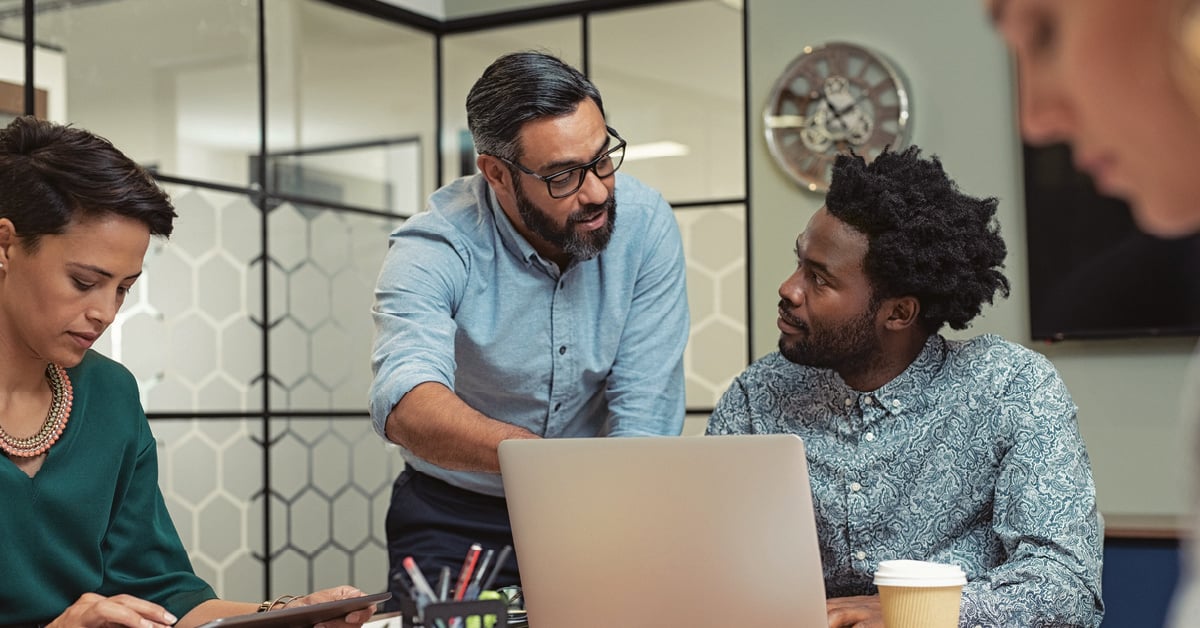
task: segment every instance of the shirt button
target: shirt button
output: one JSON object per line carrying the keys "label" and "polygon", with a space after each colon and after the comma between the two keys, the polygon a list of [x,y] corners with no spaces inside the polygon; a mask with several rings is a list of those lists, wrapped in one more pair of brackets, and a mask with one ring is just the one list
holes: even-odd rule
{"label": "shirt button", "polygon": [[875,440],[875,436],[873,432],[868,432],[864,435],[864,439],[869,442],[873,442]]}
{"label": "shirt button", "polygon": [[895,408],[900,408],[902,404],[899,400],[893,400],[891,405]]}
{"label": "shirt button", "polygon": [[859,492],[862,488],[861,484],[857,482],[853,482],[850,484],[850,488],[852,492]]}
{"label": "shirt button", "polygon": [[844,399],[844,404],[847,408],[853,404],[853,400],[848,397]]}
{"label": "shirt button", "polygon": [[867,556],[865,552],[860,550],[855,553],[855,557],[859,560],[865,560],[866,556]]}
{"label": "shirt button", "polygon": [[559,402],[555,404],[554,409],[555,412],[559,411],[559,410],[561,407],[561,402]]}
{"label": "shirt button", "polygon": [[872,397],[868,395],[869,396],[864,396],[863,400],[866,405],[872,405],[873,401]]}
{"label": "shirt button", "polygon": [[559,350],[559,354],[561,355],[566,353],[567,349],[568,348],[564,345],[565,346],[560,346]]}

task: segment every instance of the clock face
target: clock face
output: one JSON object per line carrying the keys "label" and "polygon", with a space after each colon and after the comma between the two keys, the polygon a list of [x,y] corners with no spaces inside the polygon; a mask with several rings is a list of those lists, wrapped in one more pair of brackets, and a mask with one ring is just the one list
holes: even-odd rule
{"label": "clock face", "polygon": [[852,151],[870,161],[888,147],[897,151],[906,145],[910,128],[908,91],[901,77],[887,60],[876,53],[857,45],[844,43],[828,43],[817,47],[806,47],[775,83],[763,115],[768,148],[779,165],[802,186],[813,191],[827,191],[832,164],[838,154]]}

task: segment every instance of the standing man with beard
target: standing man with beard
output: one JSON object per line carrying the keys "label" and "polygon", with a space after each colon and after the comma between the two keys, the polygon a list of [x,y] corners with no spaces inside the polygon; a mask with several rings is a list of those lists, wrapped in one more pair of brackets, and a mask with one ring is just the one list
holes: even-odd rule
{"label": "standing man with beard", "polygon": [[[411,555],[431,582],[442,566],[457,572],[473,542],[493,551],[513,543],[496,450],[503,439],[679,435],[684,419],[683,353],[689,330],[683,249],[672,211],[660,194],[618,171],[627,143],[606,121],[600,93],[584,75],[555,57],[533,51],[504,55],[487,68],[467,96],[468,123],[477,149],[479,174],[457,180],[433,193],[426,210],[394,231],[376,289],[371,412],[376,431],[398,445],[407,465],[395,482],[386,524],[392,577],[402,571],[401,560]],[[497,586],[519,582],[515,561],[504,564]],[[402,594],[392,579],[393,595]]]}
{"label": "standing man with beard", "polygon": [[992,335],[950,341],[937,333],[946,325],[963,330],[998,291],[1007,296],[1009,283],[1000,271],[1007,250],[994,221],[997,200],[968,197],[948,178],[937,158],[923,159],[915,146],[901,153],[885,152],[868,165],[858,156],[839,156],[825,203],[796,241],[797,269],[779,288],[779,351],[757,361],[735,380],[710,417],[708,434],[792,433],[805,440],[822,554],[830,627],[883,627],[873,575],[881,560],[910,559],[956,564],[968,574],[959,617],[962,626],[1098,626],[1104,612],[1100,594],[1102,532],[1088,456],[1076,425],[1076,408],[1053,366],[1041,355]]}

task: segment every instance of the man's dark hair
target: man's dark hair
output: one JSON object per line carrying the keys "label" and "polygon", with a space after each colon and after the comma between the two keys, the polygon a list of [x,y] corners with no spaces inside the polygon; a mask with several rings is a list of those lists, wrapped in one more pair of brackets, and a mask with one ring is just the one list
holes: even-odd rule
{"label": "man's dark hair", "polygon": [[919,147],[913,146],[901,152],[884,151],[869,164],[859,155],[840,155],[835,162],[826,207],[830,214],[868,237],[869,247],[863,264],[876,300],[911,295],[920,301],[919,325],[930,334],[947,324],[954,329],[964,329],[981,311],[983,302],[992,303],[997,289],[1007,298],[1010,284],[1000,270],[1007,252],[995,217],[998,201],[994,198],[975,198],[962,193],[946,173],[937,157],[921,158]]}
{"label": "man's dark hair", "polygon": [[21,116],[0,131],[0,217],[11,220],[25,246],[35,250],[41,235],[63,233],[70,222],[111,213],[137,220],[145,224],[153,235],[169,236],[176,213],[168,197],[147,172],[117,149],[107,140],[84,130],[37,119],[31,116]]}
{"label": "man's dark hair", "polygon": [[516,162],[522,155],[517,136],[524,123],[544,118],[563,116],[574,112],[583,100],[590,98],[603,114],[602,99],[596,87],[579,71],[555,57],[541,52],[527,51],[507,54],[495,60],[475,83],[468,95],[466,105],[468,124],[478,153],[492,155]]}

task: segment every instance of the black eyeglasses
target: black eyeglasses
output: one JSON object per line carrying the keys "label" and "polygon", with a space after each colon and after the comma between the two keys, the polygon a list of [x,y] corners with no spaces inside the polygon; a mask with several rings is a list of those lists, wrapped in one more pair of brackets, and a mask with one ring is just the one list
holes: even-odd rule
{"label": "black eyeglasses", "polygon": [[522,172],[546,183],[549,195],[555,199],[565,198],[575,193],[581,188],[589,170],[601,179],[612,176],[622,163],[627,142],[611,127],[606,127],[608,132],[619,143],[590,162],[576,166],[545,176],[539,174],[514,161],[499,156],[495,157],[518,169]]}

